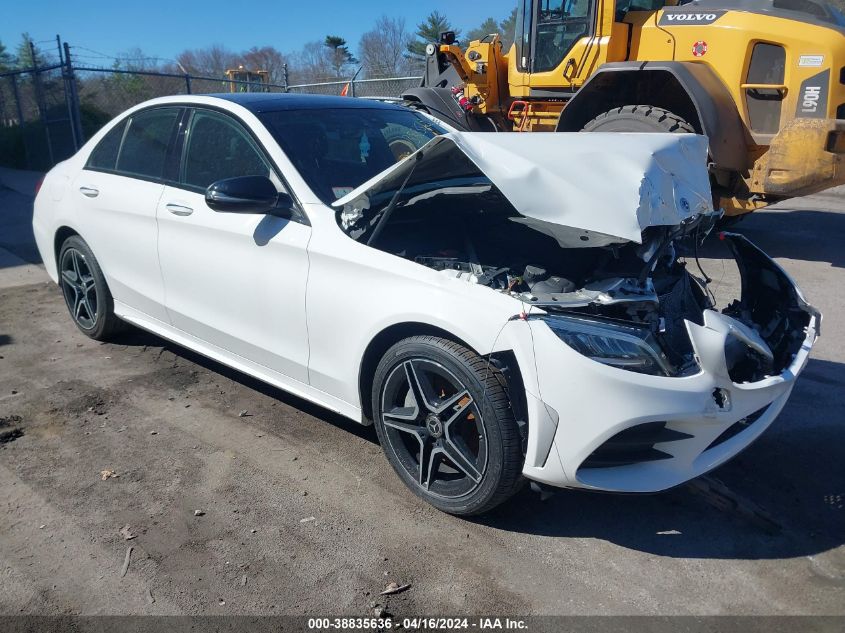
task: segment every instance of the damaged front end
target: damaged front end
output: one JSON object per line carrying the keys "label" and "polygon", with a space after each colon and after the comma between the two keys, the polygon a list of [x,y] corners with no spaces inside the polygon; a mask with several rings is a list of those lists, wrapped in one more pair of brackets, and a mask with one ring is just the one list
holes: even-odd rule
{"label": "damaged front end", "polygon": [[[818,334],[821,314],[806,302],[788,275],[772,260],[740,234],[720,233],[736,260],[742,277],[742,297],[718,312],[705,275],[690,266],[721,213],[712,210],[704,139],[690,135],[452,135],[439,137],[408,158],[335,203],[339,225],[353,239],[436,271],[442,283],[467,282],[510,296],[522,304],[513,319],[528,321],[534,341],[540,412],[556,427],[540,439],[529,437],[525,475],[547,483],[627,491],[652,491],[675,485],[724,461],[754,438],[778,413]],[[583,424],[601,400],[602,421]],[[552,468],[547,461],[559,453],[560,468]],[[566,355],[552,342],[556,338],[565,343]]]}
{"label": "damaged front end", "polygon": [[784,370],[800,345],[812,314],[817,315],[780,267],[740,235],[722,234],[740,265],[744,296],[721,313],[715,312],[705,281],[689,272],[685,257],[697,257],[697,250],[720,216],[712,208],[707,170],[702,167],[707,145],[701,137],[670,135],[491,135],[451,134],[432,139],[425,147],[336,202],[339,225],[354,239],[425,266],[451,278],[485,286],[522,301],[527,318],[541,318],[567,345],[598,362],[641,373],[666,376],[687,376],[699,370],[699,355],[686,326],[721,327],[732,332],[726,354],[730,375],[738,382],[751,382]]}

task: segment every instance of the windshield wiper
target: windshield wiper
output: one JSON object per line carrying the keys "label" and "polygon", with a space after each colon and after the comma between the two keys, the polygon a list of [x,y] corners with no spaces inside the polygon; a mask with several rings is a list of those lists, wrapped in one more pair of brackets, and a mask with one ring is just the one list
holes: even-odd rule
{"label": "windshield wiper", "polygon": [[383,227],[393,211],[398,201],[400,195],[405,188],[410,178],[414,172],[419,161],[422,156],[422,151],[416,154],[415,161],[401,185],[393,195],[390,201],[386,207],[375,215],[373,219],[376,223],[373,225],[372,233],[365,243],[370,247],[380,234]]}

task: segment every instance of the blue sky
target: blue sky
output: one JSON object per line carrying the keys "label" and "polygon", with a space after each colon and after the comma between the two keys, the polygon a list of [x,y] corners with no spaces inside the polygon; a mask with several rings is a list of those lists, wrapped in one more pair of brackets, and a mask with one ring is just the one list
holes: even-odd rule
{"label": "blue sky", "polygon": [[321,40],[326,34],[336,34],[346,38],[356,48],[360,35],[370,29],[376,18],[383,14],[393,17],[404,17],[410,32],[433,9],[446,14],[457,27],[466,30],[477,26],[489,15],[501,20],[516,6],[516,0],[489,0],[485,2],[403,2],[384,0],[270,1],[263,0],[240,2],[228,0],[145,0],[141,2],[122,0],[30,0],[11,4],[0,22],[0,40],[14,52],[22,32],[27,31],[44,48],[49,49],[57,33],[70,44],[111,55],[139,47],[149,56],[171,58],[183,50],[218,43],[236,51],[254,46],[273,45],[284,53],[296,50],[308,41]]}

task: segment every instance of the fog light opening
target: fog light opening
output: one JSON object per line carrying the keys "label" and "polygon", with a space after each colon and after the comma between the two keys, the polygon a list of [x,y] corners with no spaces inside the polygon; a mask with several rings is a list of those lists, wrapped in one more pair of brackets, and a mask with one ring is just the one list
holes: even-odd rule
{"label": "fog light opening", "polygon": [[721,388],[715,388],[712,394],[714,402],[720,410],[729,411],[731,407],[730,392]]}

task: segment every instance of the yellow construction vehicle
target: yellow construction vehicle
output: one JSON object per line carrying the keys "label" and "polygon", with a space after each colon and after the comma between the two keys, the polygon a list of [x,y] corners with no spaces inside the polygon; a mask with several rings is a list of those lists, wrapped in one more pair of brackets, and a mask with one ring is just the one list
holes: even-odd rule
{"label": "yellow construction vehicle", "polygon": [[245,69],[242,65],[235,69],[230,69],[225,72],[226,76],[229,81],[229,92],[268,92],[269,76],[269,72],[262,70],[251,71]]}
{"label": "yellow construction vehicle", "polygon": [[662,0],[519,0],[515,44],[504,52],[497,34],[472,42],[464,49],[456,45],[453,32],[441,34],[441,43],[428,45],[423,86],[405,92],[403,99],[464,130],[532,131],[694,132],[709,136],[713,194],[728,216],[739,215],[784,198],[811,193],[845,181],[845,14],[818,0],[696,0],[680,5]]}

